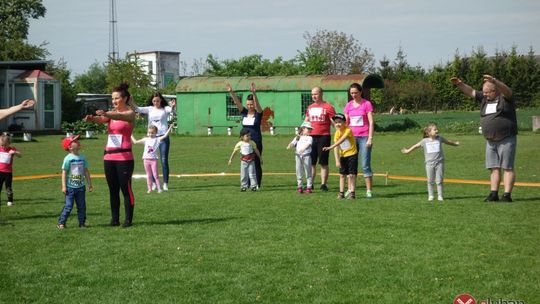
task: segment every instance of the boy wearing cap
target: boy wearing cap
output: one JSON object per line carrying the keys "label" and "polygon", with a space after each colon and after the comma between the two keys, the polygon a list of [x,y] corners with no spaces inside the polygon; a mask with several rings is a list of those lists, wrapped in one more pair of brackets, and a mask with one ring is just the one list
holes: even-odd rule
{"label": "boy wearing cap", "polygon": [[80,228],[86,228],[86,201],[85,197],[86,185],[88,185],[88,190],[92,192],[93,188],[91,178],[88,168],[88,164],[85,155],[79,154],[80,148],[80,144],[78,140],[79,135],[65,138],[62,143],[64,150],[70,152],[64,159],[62,167],[62,191],[65,196],[65,205],[58,220],[57,229],[63,229],[66,227],[66,223],[75,202],[77,206],[77,212]]}
{"label": "boy wearing cap", "polygon": [[291,149],[292,147],[296,147],[295,152],[296,169],[297,185],[298,186],[297,191],[299,193],[304,193],[303,182],[303,176],[305,173],[306,179],[306,184],[305,193],[312,193],[313,183],[311,163],[311,152],[312,148],[313,140],[310,134],[312,127],[311,123],[305,120],[300,127],[299,134],[290,142],[286,149]]}
{"label": "boy wearing cap", "polygon": [[[346,119],[344,115],[339,113],[332,118],[336,131],[334,137],[334,144],[328,147],[324,147],[323,150],[327,151],[335,148],[334,153],[336,161],[336,165],[339,169],[340,173],[340,185],[338,199],[343,199],[346,197],[349,199],[356,199],[355,192],[356,180],[358,168],[358,158],[357,156],[358,152],[354,136],[350,128],[346,126]],[[347,179],[348,187],[347,196],[344,192],[345,181]]]}

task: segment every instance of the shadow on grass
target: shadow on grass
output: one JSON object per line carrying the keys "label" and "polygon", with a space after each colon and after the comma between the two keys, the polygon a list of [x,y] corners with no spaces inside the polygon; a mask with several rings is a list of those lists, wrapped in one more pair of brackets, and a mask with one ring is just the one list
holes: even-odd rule
{"label": "shadow on grass", "polygon": [[[58,213],[37,214],[35,215],[15,216],[6,216],[8,217],[10,221],[15,221],[26,220],[37,219],[54,218],[58,218],[62,209],[61,210],[60,208]],[[76,209],[72,211],[69,218],[73,218],[77,219],[76,208]],[[102,214],[98,213],[87,213],[87,217],[90,216],[98,216]]]}
{"label": "shadow on grass", "polygon": [[[229,217],[227,218],[213,218],[191,219],[185,219],[157,221],[148,221],[134,222],[134,225],[139,226],[143,226],[164,225],[190,225],[194,224],[199,225],[211,224],[228,221],[232,220],[239,219],[238,217]],[[103,226],[109,226],[108,224]]]}

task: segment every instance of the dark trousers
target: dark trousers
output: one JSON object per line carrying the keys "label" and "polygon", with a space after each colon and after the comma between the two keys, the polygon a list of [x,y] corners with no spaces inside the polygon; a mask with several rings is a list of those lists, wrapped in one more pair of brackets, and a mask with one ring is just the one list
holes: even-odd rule
{"label": "dark trousers", "polygon": [[[261,162],[259,157],[255,156],[254,163],[255,161],[255,165],[256,175],[257,181],[259,186],[262,186],[262,169]],[[262,141],[258,141],[260,142],[256,142],[257,149],[258,149],[261,156],[262,157],[263,148]]]}
{"label": "dark trousers", "polygon": [[8,202],[13,202],[13,197],[12,182],[13,176],[11,172],[0,172],[0,194],[3,187],[4,181],[6,185],[6,189],[8,200]]}
{"label": "dark trousers", "polygon": [[125,223],[131,224],[133,219],[134,206],[135,202],[131,184],[131,180],[134,169],[134,160],[120,161],[110,161],[104,160],[104,168],[106,179],[109,188],[111,215],[111,223],[119,223],[120,195],[119,193],[121,190],[124,198],[125,216]]}

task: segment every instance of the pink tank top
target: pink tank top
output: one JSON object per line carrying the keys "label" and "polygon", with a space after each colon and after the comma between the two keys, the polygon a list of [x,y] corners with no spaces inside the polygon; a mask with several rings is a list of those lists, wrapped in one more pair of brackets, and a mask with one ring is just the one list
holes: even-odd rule
{"label": "pink tank top", "polygon": [[108,124],[108,136],[107,143],[105,147],[105,151],[104,160],[115,161],[133,160],[132,146],[131,137],[133,130],[133,126],[128,122],[120,120],[113,120],[111,119]]}

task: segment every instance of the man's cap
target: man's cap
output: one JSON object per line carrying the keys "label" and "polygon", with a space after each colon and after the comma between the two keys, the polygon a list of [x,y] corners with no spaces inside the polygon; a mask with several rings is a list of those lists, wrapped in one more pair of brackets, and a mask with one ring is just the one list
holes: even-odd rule
{"label": "man's cap", "polygon": [[69,151],[69,146],[70,148],[71,143],[76,142],[78,143],[78,138],[79,140],[80,135],[72,135],[72,136],[64,138],[62,141],[62,145],[64,150],[67,151]]}
{"label": "man's cap", "polygon": [[346,121],[346,118],[344,114],[339,113],[335,114],[332,118],[334,120],[339,119],[343,121]]}

